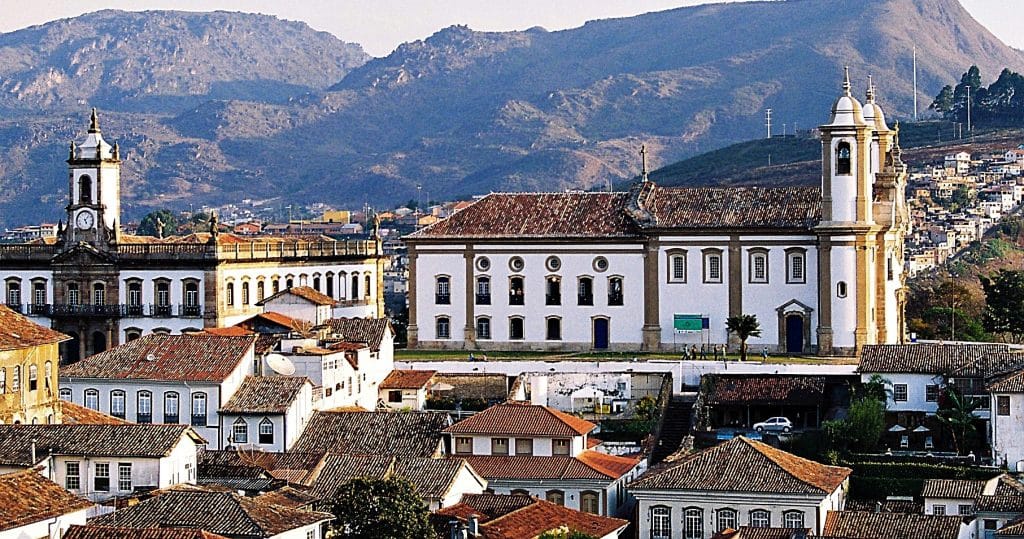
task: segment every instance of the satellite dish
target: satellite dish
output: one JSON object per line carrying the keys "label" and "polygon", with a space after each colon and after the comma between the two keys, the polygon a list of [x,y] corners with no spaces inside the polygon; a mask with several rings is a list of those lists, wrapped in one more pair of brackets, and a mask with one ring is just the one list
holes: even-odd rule
{"label": "satellite dish", "polygon": [[295,366],[289,359],[282,355],[278,354],[270,354],[266,356],[266,364],[275,372],[284,376],[289,376],[295,373]]}
{"label": "satellite dish", "polygon": [[152,362],[156,360],[156,356],[154,354],[150,353],[145,358],[146,361],[148,362]]}
{"label": "satellite dish", "polygon": [[439,382],[432,385],[430,389],[433,391],[450,391],[456,388],[452,385],[447,383]]}

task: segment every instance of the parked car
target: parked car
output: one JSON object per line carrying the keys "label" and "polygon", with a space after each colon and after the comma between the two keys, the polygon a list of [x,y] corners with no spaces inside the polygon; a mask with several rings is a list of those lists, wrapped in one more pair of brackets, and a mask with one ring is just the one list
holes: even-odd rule
{"label": "parked car", "polygon": [[753,426],[754,430],[758,432],[773,431],[779,431],[785,433],[791,432],[793,428],[792,422],[787,417],[772,417],[763,422],[755,423]]}

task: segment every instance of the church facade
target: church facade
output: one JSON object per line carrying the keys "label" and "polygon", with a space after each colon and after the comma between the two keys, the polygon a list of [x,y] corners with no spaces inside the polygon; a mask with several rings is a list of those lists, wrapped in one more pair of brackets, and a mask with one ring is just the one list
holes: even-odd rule
{"label": "church facade", "polygon": [[901,161],[897,130],[889,129],[870,83],[865,104],[852,97],[848,74],[827,124],[821,126],[822,180],[817,187],[663,188],[644,178],[625,193],[593,192],[490,194],[449,218],[407,236],[410,264],[410,344],[411,348],[597,350],[678,350],[736,344],[736,338],[725,330],[726,318],[743,314],[757,315],[763,334],[748,341],[753,350],[824,355],[854,354],[864,344],[901,342],[903,338],[903,242],[909,226],[905,197],[906,168]]}
{"label": "church facade", "polygon": [[215,217],[211,219],[210,232],[168,237],[131,236],[120,232],[120,150],[103,139],[95,110],[90,127],[81,144],[71,144],[68,160],[68,200],[65,223],[61,223],[56,240],[19,244],[0,244],[0,283],[7,306],[30,317],[35,322],[55,329],[73,338],[62,344],[62,359],[68,363],[148,333],[176,333],[232,325],[262,311],[258,303],[288,287],[309,286],[335,299],[334,316],[383,317],[383,256],[379,240],[335,241],[326,237],[244,237],[218,232]]}

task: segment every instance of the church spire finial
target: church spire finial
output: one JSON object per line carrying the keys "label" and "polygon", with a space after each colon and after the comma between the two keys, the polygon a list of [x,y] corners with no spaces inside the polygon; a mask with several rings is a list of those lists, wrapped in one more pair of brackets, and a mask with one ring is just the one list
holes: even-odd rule
{"label": "church spire finial", "polygon": [[845,94],[849,96],[851,93],[851,87],[849,71],[849,66],[844,66],[844,79],[843,83],[842,88]]}
{"label": "church spire finial", "polygon": [[98,114],[97,110],[94,106],[92,109],[90,122],[89,133],[97,133],[100,131],[98,118]]}
{"label": "church spire finial", "polygon": [[642,144],[640,151],[642,169],[641,172],[641,177],[643,183],[649,181],[647,166],[647,156],[646,145]]}
{"label": "church spire finial", "polygon": [[866,97],[868,102],[874,102],[875,98],[875,86],[872,77],[869,73],[868,78],[868,84],[866,93]]}

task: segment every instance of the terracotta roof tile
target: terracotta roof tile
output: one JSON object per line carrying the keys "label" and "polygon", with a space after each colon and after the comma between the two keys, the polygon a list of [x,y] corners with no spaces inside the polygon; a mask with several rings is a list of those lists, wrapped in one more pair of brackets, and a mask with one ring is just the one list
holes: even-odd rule
{"label": "terracotta roof tile", "polygon": [[380,389],[421,389],[429,383],[437,371],[429,370],[405,370],[395,369],[390,373],[380,385]]}
{"label": "terracotta roof tile", "polygon": [[715,491],[719,490],[747,492],[830,494],[844,482],[851,472],[848,468],[828,466],[792,455],[763,443],[742,437],[738,437],[721,444],[690,455],[668,467],[651,471],[632,483],[632,489],[670,489]]}
{"label": "terracotta roof tile", "polygon": [[273,376],[247,376],[233,395],[220,409],[220,413],[247,414],[285,414],[301,393],[303,386],[312,384],[307,377]]}
{"label": "terracotta roof tile", "polygon": [[1006,345],[988,344],[907,344],[903,345],[866,345],[861,350],[859,373],[908,373],[945,374],[960,366],[970,363],[987,354],[996,354],[1010,351]]}
{"label": "terracotta roof tile", "polygon": [[823,528],[822,537],[832,537],[866,539],[917,539],[925,537],[929,539],[958,539],[963,517],[894,513],[883,513],[848,511],[829,511]]}
{"label": "terracotta roof tile", "polygon": [[519,495],[486,494],[464,494],[458,503],[449,507],[440,509],[436,513],[465,519],[476,514],[482,522],[499,517],[513,511],[533,504],[537,499],[531,496]]}
{"label": "terracotta roof tile", "polygon": [[808,536],[808,528],[801,529],[770,527],[761,528],[745,526],[741,526],[737,531],[729,528],[714,535],[711,539],[802,539]]}
{"label": "terracotta roof tile", "polygon": [[92,523],[136,528],[177,527],[198,528],[230,537],[259,538],[277,535],[298,528],[333,519],[332,514],[298,510],[262,503],[233,493],[172,490],[116,512],[95,518]]}
{"label": "terracotta roof tile", "polygon": [[26,317],[12,310],[4,305],[0,305],[0,350],[11,350],[61,342],[71,339],[68,336],[33,322]]}
{"label": "terracotta roof tile", "polygon": [[489,520],[480,526],[485,539],[519,539],[535,537],[545,532],[564,526],[572,530],[596,537],[603,537],[624,529],[630,523],[626,520],[586,513],[542,500],[535,500],[532,504]]}
{"label": "terracotta roof tile", "polygon": [[323,460],[314,473],[315,477],[309,484],[309,493],[321,500],[331,498],[342,484],[356,478],[385,479],[392,470],[395,458],[390,455],[379,454],[375,455],[347,455],[329,454],[324,456]]}
{"label": "terracotta roof tile", "polygon": [[340,336],[340,340],[357,343],[366,343],[372,352],[379,352],[383,340],[387,332],[393,332],[390,322],[387,318],[334,318],[325,321],[323,325],[329,328],[331,333]]}
{"label": "terracotta roof tile", "polygon": [[508,376],[501,374],[484,374],[480,373],[466,374],[437,373],[435,379],[438,384],[451,385],[453,389],[439,392],[439,394],[452,397],[456,399],[480,399],[491,402],[507,400],[509,393]]}
{"label": "terracotta roof tile", "polygon": [[169,455],[183,438],[189,436],[198,441],[203,440],[187,425],[126,424],[122,425],[64,424],[60,425],[0,425],[0,464],[19,466],[32,466],[31,449],[34,440],[37,458],[48,454],[63,455],[145,457],[157,458]]}
{"label": "terracotta roof tile", "polygon": [[228,326],[230,327],[216,328],[207,328],[203,330],[206,333],[217,336],[245,336],[254,335],[254,332],[245,328],[237,326]]}
{"label": "terracotta roof tile", "polygon": [[321,293],[310,287],[306,286],[300,286],[286,289],[272,295],[257,303],[258,307],[266,305],[274,300],[287,295],[292,295],[306,300],[316,305],[327,306],[332,306],[337,302],[333,298]]}
{"label": "terracotta roof tile", "polygon": [[159,528],[139,529],[127,527],[91,525],[72,525],[64,535],[62,539],[228,539],[224,536],[197,529],[171,528]]}
{"label": "terracotta roof tile", "polygon": [[269,311],[267,312],[261,313],[249,319],[249,321],[256,319],[263,319],[291,330],[300,327],[305,322],[274,311]]}
{"label": "terracotta roof tile", "polygon": [[20,527],[89,508],[92,503],[67,491],[59,485],[47,479],[34,470],[26,470],[0,476],[0,498],[5,501],[0,504],[0,532]]}
{"label": "terracotta roof tile", "polygon": [[287,485],[273,491],[265,493],[255,497],[254,500],[258,502],[296,509],[307,508],[319,500],[316,497],[303,490]]}
{"label": "terracotta roof tile", "polygon": [[706,394],[707,402],[711,404],[772,404],[782,402],[792,405],[814,405],[824,401],[827,377],[823,376],[777,375],[716,375],[711,378],[711,386]]}
{"label": "terracotta roof tile", "polygon": [[419,495],[425,499],[436,499],[444,497],[452,488],[459,473],[468,463],[462,459],[443,459],[403,457],[396,459],[394,473],[407,479],[414,485]]}
{"label": "terracotta roof tile", "polygon": [[582,462],[592,468],[601,472],[610,477],[618,478],[635,469],[640,462],[640,458],[627,457],[612,455],[591,450],[580,452],[577,458]]}
{"label": "terracotta roof tile", "polygon": [[986,390],[991,392],[1006,393],[1024,393],[1024,369],[1016,372],[1011,373],[998,377],[991,381],[986,386]]}
{"label": "terracotta roof tile", "polygon": [[62,419],[63,424],[122,425],[131,423],[127,421],[68,401],[61,401]]}
{"label": "terracotta roof tile", "polygon": [[655,219],[651,226],[659,228],[683,229],[764,228],[809,229],[817,224],[821,217],[821,192],[819,187],[661,187],[652,185],[640,194],[642,207]]}
{"label": "terracotta roof tile", "polygon": [[467,461],[479,475],[489,480],[498,479],[532,479],[545,480],[549,479],[580,480],[590,479],[605,480],[617,479],[635,467],[638,461],[628,458],[605,455],[597,456],[591,454],[597,452],[588,450],[581,453],[579,457],[559,456],[516,456],[494,455],[458,455]]}
{"label": "terracotta roof tile", "polygon": [[981,495],[987,481],[979,480],[945,479],[925,479],[920,497],[929,498],[973,499]]}
{"label": "terracotta roof tile", "polygon": [[61,367],[59,376],[72,378],[130,379],[192,381],[222,381],[235,371],[253,348],[256,340],[255,336],[228,337],[200,333],[188,335],[164,335],[150,334],[89,357],[71,365]]}
{"label": "terracotta roof tile", "polygon": [[1003,527],[996,532],[996,535],[1002,537],[1024,537],[1024,516],[1021,516],[1009,522]]}
{"label": "terracotta roof tile", "polygon": [[511,401],[492,406],[457,423],[444,431],[449,433],[470,434],[492,434],[534,436],[570,437],[587,434],[596,428],[595,424],[546,406]]}
{"label": "terracotta roof tile", "polygon": [[450,419],[446,413],[428,412],[369,412],[365,411],[349,412],[319,411],[314,413],[292,450],[298,452],[358,454],[390,454],[398,456],[431,457],[437,455],[441,442],[443,429],[449,425]]}

